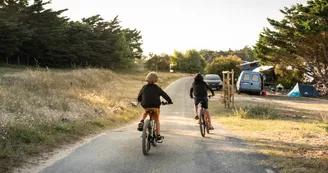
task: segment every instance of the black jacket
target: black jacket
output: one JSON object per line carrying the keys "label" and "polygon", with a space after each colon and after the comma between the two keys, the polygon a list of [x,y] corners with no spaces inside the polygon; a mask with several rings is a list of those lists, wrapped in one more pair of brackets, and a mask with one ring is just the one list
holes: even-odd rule
{"label": "black jacket", "polygon": [[172,103],[172,101],[171,99],[158,85],[154,84],[147,84],[143,86],[138,95],[138,101],[141,102],[142,107],[145,108],[159,108],[161,104],[160,97],[161,95],[167,102]]}
{"label": "black jacket", "polygon": [[203,81],[194,81],[192,84],[190,91],[190,97],[193,98],[193,96],[198,97],[207,97],[207,95],[208,97],[207,90],[210,90],[213,96],[214,94],[213,90],[209,87],[207,83]]}

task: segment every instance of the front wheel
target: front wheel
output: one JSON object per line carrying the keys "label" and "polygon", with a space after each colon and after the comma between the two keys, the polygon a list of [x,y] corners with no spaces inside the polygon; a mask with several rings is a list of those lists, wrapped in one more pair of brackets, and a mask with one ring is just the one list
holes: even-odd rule
{"label": "front wheel", "polygon": [[144,155],[148,155],[149,154],[150,146],[151,148],[150,143],[151,142],[147,139],[150,137],[150,132],[149,134],[150,128],[149,130],[150,122],[149,120],[146,120],[144,124],[142,136],[142,150]]}

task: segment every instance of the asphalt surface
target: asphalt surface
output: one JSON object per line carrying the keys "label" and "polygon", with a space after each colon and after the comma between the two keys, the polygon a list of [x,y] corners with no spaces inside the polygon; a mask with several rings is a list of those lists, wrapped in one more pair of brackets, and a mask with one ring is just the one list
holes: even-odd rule
{"label": "asphalt surface", "polygon": [[164,142],[156,147],[152,147],[148,156],[142,155],[141,142],[141,133],[136,130],[137,126],[137,122],[125,127],[107,133],[74,150],[70,155],[57,161],[50,166],[42,170],[41,173],[128,173],[132,172],[137,173],[206,173],[214,172],[221,173],[263,173],[272,172],[270,167],[261,164],[262,159],[263,161],[267,157],[254,151],[242,140],[234,137],[228,132],[217,124],[214,124],[215,130],[204,138],[200,134],[198,124],[193,118],[193,102],[189,97],[189,90],[192,82],[192,78],[183,78],[169,86],[166,90],[173,100],[174,105],[164,106],[161,109],[161,122],[162,130],[161,134],[165,136]]}

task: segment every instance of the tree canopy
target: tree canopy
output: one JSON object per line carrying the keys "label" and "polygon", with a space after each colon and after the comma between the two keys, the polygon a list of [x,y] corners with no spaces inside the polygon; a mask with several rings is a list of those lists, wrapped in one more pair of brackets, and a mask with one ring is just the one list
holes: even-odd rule
{"label": "tree canopy", "polygon": [[187,51],[186,52],[185,54],[181,53],[183,52],[175,51],[171,58],[171,64],[175,65],[173,67],[174,70],[184,72],[191,73],[204,72],[204,70],[206,66],[206,62],[202,55],[196,50],[192,49]]}
{"label": "tree canopy", "polygon": [[246,61],[254,61],[255,59],[254,57],[252,48],[246,46],[242,49],[236,50],[229,49],[228,51],[217,51],[206,49],[200,50],[200,53],[208,63],[210,63],[216,59],[216,58],[221,57],[226,57],[230,55],[233,56],[233,55],[238,56],[241,60]]}
{"label": "tree canopy", "polygon": [[30,5],[28,0],[0,0],[0,61],[13,64],[19,64],[32,65],[36,60],[40,66],[56,67],[89,66],[109,68],[123,68],[128,66],[133,62],[134,58],[141,58],[142,54],[142,39],[141,32],[136,29],[123,28],[117,16],[112,21],[107,21],[99,15],[84,18],[80,21],[72,21],[68,18],[61,15],[68,9],[65,9],[56,11],[45,7],[52,1],[34,0]]}
{"label": "tree canopy", "polygon": [[285,17],[280,21],[269,19],[268,20],[273,29],[265,28],[261,34],[254,49],[254,56],[261,61],[261,63],[276,65],[283,67],[289,66],[289,68],[279,69],[285,73],[289,69],[290,75],[296,72],[312,77],[316,83],[322,83],[325,87],[324,95],[327,93],[328,79],[328,0],[309,0],[306,5],[298,4],[294,5],[289,8],[286,7],[281,11]]}
{"label": "tree canopy", "polygon": [[225,71],[229,71],[234,70],[236,76],[238,77],[242,70],[240,66],[239,66],[241,63],[241,59],[237,56],[230,56],[232,55],[225,57],[218,57],[211,63],[206,67],[206,72],[209,73],[213,74],[217,74],[222,77],[222,72]]}

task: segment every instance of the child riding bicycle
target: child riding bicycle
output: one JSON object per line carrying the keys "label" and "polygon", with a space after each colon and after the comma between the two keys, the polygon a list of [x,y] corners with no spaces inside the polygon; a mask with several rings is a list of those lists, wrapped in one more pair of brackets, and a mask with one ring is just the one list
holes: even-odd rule
{"label": "child riding bicycle", "polygon": [[202,106],[205,110],[206,114],[208,117],[210,130],[214,130],[214,127],[212,126],[211,119],[208,109],[208,97],[207,90],[210,90],[213,96],[215,95],[213,91],[204,80],[202,74],[198,73],[197,73],[194,78],[194,82],[192,84],[190,91],[190,97],[193,98],[194,98],[194,103],[195,117],[193,117],[197,120],[199,119],[198,112],[198,106],[202,101]]}
{"label": "child riding bicycle", "polygon": [[170,97],[156,84],[158,81],[158,77],[157,73],[153,72],[152,72],[147,75],[146,80],[149,84],[144,85],[140,91],[138,95],[138,102],[141,102],[141,106],[145,109],[145,113],[142,113],[142,117],[137,129],[140,131],[143,131],[144,121],[147,116],[146,110],[152,110],[154,113],[152,114],[152,118],[154,119],[156,123],[157,137],[158,142],[161,143],[163,140],[163,136],[160,135],[160,123],[159,119],[160,113],[160,104],[161,106],[160,96],[162,96],[168,103],[169,104],[173,104],[173,103]]}

